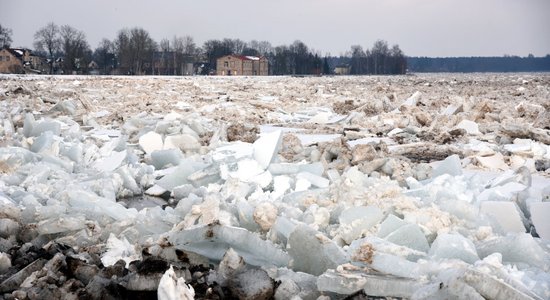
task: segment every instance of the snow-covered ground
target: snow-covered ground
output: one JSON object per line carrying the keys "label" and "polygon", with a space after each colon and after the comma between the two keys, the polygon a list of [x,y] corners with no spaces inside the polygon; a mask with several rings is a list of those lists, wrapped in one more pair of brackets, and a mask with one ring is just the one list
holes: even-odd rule
{"label": "snow-covered ground", "polygon": [[427,75],[380,77],[160,77],[0,76],[0,297],[11,299],[106,297],[127,298],[157,295],[161,299],[175,298],[308,299],[343,298],[347,295],[385,296],[418,299],[550,299],[550,74],[433,74]]}

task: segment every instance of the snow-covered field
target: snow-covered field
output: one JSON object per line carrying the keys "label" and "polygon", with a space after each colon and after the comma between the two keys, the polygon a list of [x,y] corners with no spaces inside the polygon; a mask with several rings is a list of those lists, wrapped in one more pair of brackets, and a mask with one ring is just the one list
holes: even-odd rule
{"label": "snow-covered field", "polygon": [[91,299],[153,297],[164,299],[215,299],[236,297],[242,299],[333,299],[383,296],[418,299],[550,299],[550,74],[437,74],[387,77],[160,77],[0,76],[0,299]]}

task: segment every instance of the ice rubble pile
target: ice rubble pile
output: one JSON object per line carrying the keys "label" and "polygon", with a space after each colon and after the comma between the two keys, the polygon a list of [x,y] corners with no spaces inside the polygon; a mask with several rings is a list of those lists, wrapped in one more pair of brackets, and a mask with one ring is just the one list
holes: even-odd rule
{"label": "ice rubble pile", "polygon": [[[126,291],[158,291],[159,298],[192,299],[198,289],[213,286],[242,299],[270,298],[287,299],[296,296],[305,299],[353,294],[359,291],[370,296],[388,296],[418,299],[445,299],[451,297],[482,299],[550,299],[550,187],[547,180],[531,174],[535,161],[527,162],[524,153],[547,159],[550,155],[549,145],[520,138],[504,146],[518,166],[512,170],[491,144],[474,141],[466,145],[476,154],[462,160],[454,154],[435,164],[418,164],[398,175],[400,161],[388,155],[402,151],[402,145],[386,145],[376,139],[354,145],[340,141],[302,144],[297,136],[271,128],[252,143],[226,141],[226,129],[192,113],[141,114],[129,119],[119,128],[102,127],[90,115],[81,124],[69,116],[76,106],[66,102],[64,114],[55,118],[23,113],[21,109],[3,110],[5,146],[0,149],[0,275],[0,294],[29,299],[33,295],[66,296],[79,289],[92,294],[115,283]],[[323,111],[301,118],[304,122],[332,123],[331,112]],[[471,135],[481,134],[474,123],[461,122],[455,127]],[[474,172],[461,166],[472,162],[500,173]],[[68,268],[79,284],[58,275]],[[421,95],[414,94],[404,105],[415,105]],[[35,253],[31,261],[22,261],[26,253]],[[396,130],[387,136],[402,135],[408,132]],[[52,279],[62,292],[51,290]],[[216,269],[208,270],[208,263],[216,263]]]}

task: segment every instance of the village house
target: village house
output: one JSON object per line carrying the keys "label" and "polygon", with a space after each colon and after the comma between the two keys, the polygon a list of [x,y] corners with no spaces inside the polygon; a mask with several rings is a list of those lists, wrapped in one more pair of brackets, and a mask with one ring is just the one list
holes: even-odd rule
{"label": "village house", "polygon": [[337,75],[349,75],[350,73],[351,68],[349,65],[345,65],[339,65],[334,68],[334,74]]}
{"label": "village house", "polygon": [[247,56],[237,55],[227,55],[217,59],[217,66],[216,64],[217,75],[226,75],[249,76],[265,76],[269,75],[269,63],[266,57]]}
{"label": "village house", "polygon": [[33,55],[29,49],[11,48],[5,48],[0,50],[0,73],[38,73],[43,71],[44,67],[43,63],[43,59],[37,56]]}

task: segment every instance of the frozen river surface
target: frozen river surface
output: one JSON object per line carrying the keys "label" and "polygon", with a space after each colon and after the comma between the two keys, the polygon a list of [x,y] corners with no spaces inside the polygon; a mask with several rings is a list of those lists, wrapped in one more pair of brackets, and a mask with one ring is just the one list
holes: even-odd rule
{"label": "frozen river surface", "polygon": [[166,299],[326,299],[391,297],[413,299],[550,299],[550,74],[435,74],[429,75],[382,77],[150,77],[0,76],[0,299],[134,299],[138,297]]}

